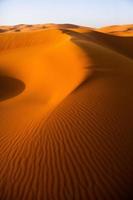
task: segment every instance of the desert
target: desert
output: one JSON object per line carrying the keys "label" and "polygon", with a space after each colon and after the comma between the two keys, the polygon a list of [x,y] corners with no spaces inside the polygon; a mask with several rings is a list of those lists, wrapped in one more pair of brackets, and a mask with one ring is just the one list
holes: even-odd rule
{"label": "desert", "polygon": [[100,28],[93,28],[70,24],[54,24],[40,24],[32,25],[23,24],[12,26],[1,26],[0,29],[0,200],[122,200],[133,199],[133,90],[133,24],[109,26]]}

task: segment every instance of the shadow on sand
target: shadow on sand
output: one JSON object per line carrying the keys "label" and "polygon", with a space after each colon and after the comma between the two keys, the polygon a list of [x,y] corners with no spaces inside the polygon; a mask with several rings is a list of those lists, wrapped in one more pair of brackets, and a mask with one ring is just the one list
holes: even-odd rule
{"label": "shadow on sand", "polygon": [[15,78],[4,76],[0,76],[0,101],[3,101],[16,96],[23,92],[25,88],[25,84],[22,81]]}

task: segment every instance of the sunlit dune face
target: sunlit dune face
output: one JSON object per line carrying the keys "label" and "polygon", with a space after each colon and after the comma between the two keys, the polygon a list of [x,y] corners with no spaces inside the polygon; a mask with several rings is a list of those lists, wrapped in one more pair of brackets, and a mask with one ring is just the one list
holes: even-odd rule
{"label": "sunlit dune face", "polygon": [[[32,31],[28,32],[17,32],[2,34],[0,38],[1,44],[0,49],[1,53],[0,60],[1,71],[7,76],[13,77],[19,80],[22,80],[25,84],[25,89],[23,93],[10,101],[9,102],[9,105],[16,102],[21,102],[28,110],[31,106],[32,111],[31,114],[36,113],[40,113],[39,109],[44,110],[48,110],[55,107],[58,103],[74,90],[84,79],[88,75],[88,71],[87,67],[88,63],[88,60],[82,50],[75,45],[71,41],[71,37],[67,35],[61,31],[54,29],[48,30],[40,30],[36,32]],[[32,109],[33,104],[37,109]],[[31,26],[28,28],[32,28]],[[7,104],[8,102],[4,102]],[[18,31],[18,25],[17,28]]]}

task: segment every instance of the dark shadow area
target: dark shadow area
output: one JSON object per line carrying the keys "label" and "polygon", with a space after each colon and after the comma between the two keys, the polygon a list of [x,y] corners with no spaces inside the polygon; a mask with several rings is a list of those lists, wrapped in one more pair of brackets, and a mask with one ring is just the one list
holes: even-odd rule
{"label": "dark shadow area", "polygon": [[96,42],[112,49],[113,50],[115,50],[124,55],[130,58],[133,58],[133,37],[126,37],[110,35],[102,33],[95,31],[91,32],[90,31],[89,35],[95,38]]}
{"label": "dark shadow area", "polygon": [[30,27],[29,28],[34,26],[32,25],[26,25],[26,27]]}
{"label": "dark shadow area", "polygon": [[3,29],[0,29],[0,33],[3,33],[7,31]]}
{"label": "dark shadow area", "polygon": [[60,29],[62,32],[68,34],[73,37],[75,37],[71,39],[76,41],[76,37],[77,37],[84,40],[85,39],[91,42],[95,42],[95,43],[111,49],[116,51],[128,57],[133,59],[133,37],[126,37],[111,35],[104,33],[99,32],[94,30],[89,32],[83,33],[79,33],[71,30],[61,29]]}
{"label": "dark shadow area", "polygon": [[[133,28],[129,28],[128,27],[127,32],[133,31]],[[126,32],[126,31],[125,30],[125,32]]]}
{"label": "dark shadow area", "polygon": [[80,28],[80,26],[72,24],[59,24],[60,27],[65,28]]}
{"label": "dark shadow area", "polygon": [[20,29],[16,29],[15,32],[20,32]]}
{"label": "dark shadow area", "polygon": [[0,76],[0,101],[4,101],[5,100],[16,96],[23,92],[25,88],[25,84],[20,80],[10,77],[4,76]]}
{"label": "dark shadow area", "polygon": [[[120,70],[120,66],[119,62],[115,61],[115,57],[113,62],[112,63],[112,59],[108,53],[108,51],[104,53],[104,49],[100,47],[104,47],[113,51],[121,54],[124,55],[129,58],[133,58],[133,51],[131,50],[133,46],[133,37],[124,37],[108,35],[103,33],[100,33],[96,31],[91,31],[83,33],[81,33],[71,30],[64,29],[60,29],[62,32],[71,36],[71,41],[83,49],[86,55],[92,58],[93,62],[93,65],[86,67],[86,69],[91,70],[91,77],[89,73],[88,75],[84,81],[75,89],[75,91],[80,89],[82,87],[89,84],[89,87],[92,81],[94,82],[95,80],[107,78],[105,79],[114,79],[119,77]],[[127,77],[129,82],[130,80],[132,85],[132,74],[131,77]]]}

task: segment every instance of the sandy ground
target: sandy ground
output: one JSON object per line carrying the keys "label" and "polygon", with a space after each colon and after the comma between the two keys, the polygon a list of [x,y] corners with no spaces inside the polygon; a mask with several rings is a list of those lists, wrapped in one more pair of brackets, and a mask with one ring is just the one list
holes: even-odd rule
{"label": "sandy ground", "polygon": [[104,27],[100,29],[96,29],[68,24],[22,25],[14,26],[1,26],[0,29],[0,200],[124,200],[133,199],[133,25]]}

